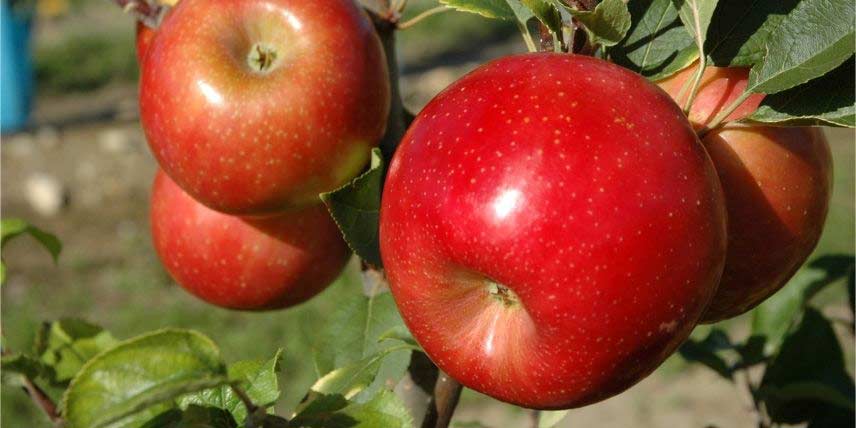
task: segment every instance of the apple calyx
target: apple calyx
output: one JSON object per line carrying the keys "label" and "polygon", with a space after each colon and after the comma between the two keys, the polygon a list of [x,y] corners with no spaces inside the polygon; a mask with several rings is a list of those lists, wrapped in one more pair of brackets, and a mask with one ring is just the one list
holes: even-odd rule
{"label": "apple calyx", "polygon": [[490,297],[500,302],[507,308],[518,306],[520,305],[520,299],[512,290],[503,285],[491,280],[486,280],[486,284]]}
{"label": "apple calyx", "polygon": [[258,73],[266,74],[273,70],[277,62],[278,57],[276,49],[270,44],[261,42],[253,44],[247,57],[247,63],[251,70]]}

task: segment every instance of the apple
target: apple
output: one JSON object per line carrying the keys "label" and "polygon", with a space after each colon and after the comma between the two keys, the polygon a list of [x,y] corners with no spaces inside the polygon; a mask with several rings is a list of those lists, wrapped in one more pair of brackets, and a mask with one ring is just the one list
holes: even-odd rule
{"label": "apple", "polygon": [[266,215],[319,202],[318,194],[338,187],[361,171],[384,131],[389,105],[389,84],[383,48],[366,14],[351,0],[181,0],[166,16],[147,50],[141,78],[140,103],[142,123],[149,145],[161,167],[175,182],[200,202],[220,212],[244,215]]}
{"label": "apple", "polygon": [[705,309],[720,278],[725,254],[725,212],[716,172],[686,118],[664,92],[640,76],[611,63],[584,56],[542,53],[506,57],[487,64],[449,86],[419,113],[391,161],[380,213],[380,249],[392,292],[405,323],[431,359],[444,371],[468,387],[520,407],[558,409],[582,406],[616,395],[648,375],[684,341]]}
{"label": "apple", "polygon": [[[822,233],[831,194],[831,153],[826,139],[818,128],[745,125],[730,123],[707,134],[702,141],[713,161],[721,181],[728,213],[728,248],[723,276],[717,292],[703,318],[703,322],[711,323],[739,315],[755,307],[786,284],[812,252]],[[689,119],[696,128],[705,127],[721,109],[730,104],[742,93],[748,81],[749,68],[708,67],[704,73],[701,87],[689,113]],[[694,66],[659,84],[676,99],[683,83],[696,71]],[[752,96],[729,116],[727,120],[736,120],[747,116],[757,109],[764,95],[759,94]]]}
{"label": "apple", "polygon": [[303,302],[326,288],[338,275],[348,260],[350,253],[339,232],[323,205],[316,205],[266,218],[243,218],[216,212],[195,201],[160,170],[154,179],[150,217],[154,247],[163,264],[177,283],[194,295],[212,304],[232,309],[255,310],[284,308]]}
{"label": "apple", "polygon": [[156,30],[144,24],[140,21],[136,21],[136,33],[135,42],[136,54],[138,65],[142,66],[144,57],[147,51],[152,39],[156,33]]}

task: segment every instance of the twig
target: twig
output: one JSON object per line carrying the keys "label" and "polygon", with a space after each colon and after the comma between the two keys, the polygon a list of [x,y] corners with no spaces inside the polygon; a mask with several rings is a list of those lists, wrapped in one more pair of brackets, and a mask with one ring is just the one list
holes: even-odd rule
{"label": "twig", "polygon": [[386,18],[370,12],[373,23],[381,41],[385,53],[389,78],[391,99],[386,131],[380,142],[380,147],[385,159],[391,159],[392,155],[397,147],[407,128],[405,122],[406,116],[399,84],[399,73],[395,45],[395,32],[397,27],[394,19]]}
{"label": "twig", "polygon": [[542,411],[533,409],[529,411],[530,418],[531,428],[538,428],[540,423],[541,412]]}
{"label": "twig", "polygon": [[[63,421],[57,410],[57,407],[53,400],[36,384],[28,376],[21,374],[22,383],[22,387],[27,395],[30,397],[34,404],[42,410],[52,423],[59,426]],[[5,356],[12,354],[7,347],[3,347],[2,351],[0,351],[0,355]]]}
{"label": "twig", "polygon": [[459,400],[463,385],[440,370],[434,389],[434,393],[429,404],[426,415],[422,424],[422,428],[447,428],[451,421],[454,412]]}
{"label": "twig", "polygon": [[41,409],[54,425],[61,425],[62,419],[58,413],[56,405],[53,401],[42,389],[26,376],[22,376],[23,379],[22,386],[25,391],[30,397],[33,402]]}
{"label": "twig", "polygon": [[233,383],[229,385],[230,387],[235,394],[240,400],[246,408],[248,415],[253,415],[259,408],[239,385]]}
{"label": "twig", "polygon": [[757,426],[759,428],[770,428],[770,425],[766,418],[762,407],[762,403],[757,399],[755,386],[754,386],[748,369],[743,369],[738,372],[742,374],[738,379],[739,383],[743,386],[748,393],[749,397],[749,408],[756,420]]}
{"label": "twig", "polygon": [[145,25],[151,28],[157,28],[164,14],[169,7],[156,0],[113,0],[118,6],[122,8],[124,12],[130,14]]}
{"label": "twig", "polygon": [[412,18],[397,25],[398,29],[403,30],[411,27],[428,17],[444,12],[448,11],[452,9],[444,5],[442,5],[424,11]]}

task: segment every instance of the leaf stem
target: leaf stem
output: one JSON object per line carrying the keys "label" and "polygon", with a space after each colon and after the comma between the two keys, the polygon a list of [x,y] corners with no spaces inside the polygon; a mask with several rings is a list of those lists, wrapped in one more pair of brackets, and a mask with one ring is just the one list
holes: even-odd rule
{"label": "leaf stem", "polygon": [[438,377],[434,387],[434,393],[431,398],[427,412],[422,424],[422,428],[447,428],[451,421],[454,412],[459,400],[463,385],[440,370]]}
{"label": "leaf stem", "polygon": [[516,21],[519,31],[520,31],[528,50],[528,51],[533,53],[538,51],[538,49],[534,42],[534,41],[529,31],[525,25],[519,21]]}
{"label": "leaf stem", "polygon": [[695,74],[693,78],[693,82],[691,88],[690,93],[686,101],[684,106],[684,110],[685,114],[689,115],[690,110],[693,103],[698,93],[701,81],[705,70],[707,65],[704,55],[700,55],[699,60],[699,64]]}
{"label": "leaf stem", "polygon": [[444,5],[443,5],[428,9],[420,13],[414,17],[408,20],[398,24],[397,27],[400,30],[404,30],[413,26],[418,23],[424,19],[437,14],[451,10],[452,9]]}
{"label": "leaf stem", "polygon": [[698,132],[699,138],[703,138],[706,134],[715,129],[723,123],[723,121],[751,96],[752,92],[748,91],[744,91],[737,99],[718,113],[710,123],[700,130]]}

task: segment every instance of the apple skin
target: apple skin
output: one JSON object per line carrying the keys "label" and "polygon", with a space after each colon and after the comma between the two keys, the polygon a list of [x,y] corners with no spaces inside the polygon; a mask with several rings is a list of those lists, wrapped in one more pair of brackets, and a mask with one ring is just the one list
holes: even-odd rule
{"label": "apple skin", "polygon": [[163,264],[177,283],[194,295],[209,303],[226,308],[248,310],[263,310],[284,308],[301,303],[325,289],[338,275],[350,257],[350,253],[339,231],[323,205],[310,206],[301,210],[264,218],[241,218],[214,211],[195,201],[181,189],[162,171],[158,171],[153,186],[150,217],[152,235],[155,249]]}
{"label": "apple skin", "polygon": [[138,65],[142,67],[144,56],[147,51],[152,39],[156,33],[156,30],[147,26],[140,21],[136,21],[136,33],[135,42],[136,54]]}
{"label": "apple skin", "polygon": [[[707,134],[702,141],[713,161],[721,181],[728,213],[728,248],[723,276],[716,294],[701,321],[711,323],[738,316],[752,309],[783,287],[810,255],[822,234],[831,195],[832,171],[831,153],[826,138],[818,128],[798,127],[776,127],[730,123]],[[736,100],[748,83],[749,68],[708,67],[705,72],[699,92],[688,117],[696,128],[704,127],[721,109]],[[675,97],[686,79],[695,72],[694,66],[659,84],[662,88]],[[747,116],[757,109],[764,95],[760,94],[752,96],[730,115],[727,120],[736,120]]]}
{"label": "apple skin", "polygon": [[[383,48],[367,16],[352,0],[182,0],[166,15],[146,54],[141,80],[140,103],[142,124],[151,150],[166,173],[197,200],[218,211],[243,215],[266,215],[300,206],[318,203],[318,194],[339,187],[361,171],[384,131],[389,107],[389,84]],[[275,54],[269,65],[259,66],[260,61],[249,59],[261,51]]]}
{"label": "apple skin", "polygon": [[684,341],[708,303],[720,278],[725,252],[725,213],[718,179],[710,161],[687,120],[667,95],[638,75],[613,64],[589,57],[543,53],[507,57],[487,64],[452,84],[423,108],[407,132],[392,160],[383,195],[380,222],[381,252],[390,287],[404,320],[429,357],[444,371],[468,387],[507,402],[530,408],[557,409],[583,406],[618,394],[648,375]]}
{"label": "apple skin", "polygon": [[[728,106],[742,94],[748,83],[749,68],[735,67],[719,67],[707,66],[702,77],[697,94],[689,113],[688,117],[694,128],[699,129],[705,125],[709,124],[719,111]],[[676,101],[678,105],[683,107],[689,95],[689,88],[681,95],[681,90],[687,80],[692,78],[697,70],[698,62],[657,83],[664,90]],[[751,94],[736,110],[726,117],[724,123],[744,118],[756,110],[764,98],[765,94]]]}

